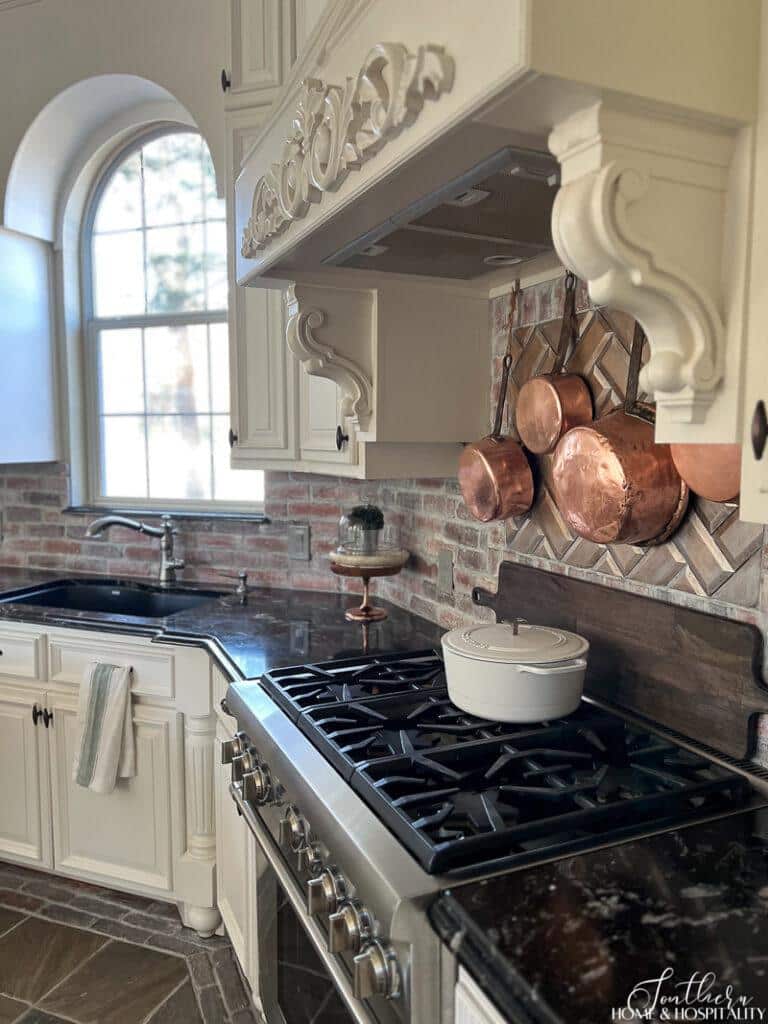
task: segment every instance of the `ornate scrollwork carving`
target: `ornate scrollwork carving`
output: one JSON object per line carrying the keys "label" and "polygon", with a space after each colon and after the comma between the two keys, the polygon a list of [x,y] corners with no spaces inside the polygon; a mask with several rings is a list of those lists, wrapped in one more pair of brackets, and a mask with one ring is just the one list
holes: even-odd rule
{"label": "ornate scrollwork carving", "polygon": [[311,204],[320,202],[324,194],[339,187],[351,169],[358,168],[388,141],[416,119],[427,99],[435,100],[452,87],[454,64],[441,47],[430,45],[420,46],[415,56],[401,43],[378,43],[369,53],[356,78],[349,78],[343,86],[326,84],[314,78],[303,81],[292,124],[292,134],[284,143],[280,158],[258,182],[254,192],[251,216],[243,232],[242,253],[245,258],[252,257],[294,221],[305,216]]}
{"label": "ornate scrollwork carving", "polygon": [[288,287],[287,303],[288,317],[286,327],[286,338],[289,348],[307,373],[335,380],[342,390],[341,416],[350,419],[362,430],[366,429],[372,412],[372,383],[364,371],[352,360],[339,354],[330,346],[320,341],[314,333],[324,325],[326,317],[323,311],[316,308],[302,309],[296,294],[296,285]]}

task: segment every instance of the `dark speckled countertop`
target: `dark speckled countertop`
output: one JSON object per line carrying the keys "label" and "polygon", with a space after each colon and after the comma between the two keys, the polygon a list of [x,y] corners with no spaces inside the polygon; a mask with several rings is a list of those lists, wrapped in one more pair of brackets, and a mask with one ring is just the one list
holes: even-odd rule
{"label": "dark speckled countertop", "polygon": [[[680,1007],[658,1000],[657,1014],[649,1020],[768,1020],[768,810],[756,810],[461,886],[443,894],[430,910],[434,926],[510,1021],[567,1024],[603,1024],[632,1017],[616,1017],[611,1011],[625,1007],[634,987],[644,981],[648,990],[664,997],[689,997],[690,1003]],[[737,1016],[693,1016],[693,1009],[717,1009],[711,1001],[697,1001],[699,979],[708,972],[715,974],[709,997],[732,988],[732,998],[749,1000]],[[672,974],[658,985],[649,984],[666,971]],[[697,978],[690,991],[686,984],[697,971]]]}
{"label": "dark speckled countertop", "polygon": [[[444,631],[437,626],[385,601],[375,602],[388,610],[389,618],[366,627],[344,620],[344,610],[355,602],[354,595],[277,589],[255,588],[249,592],[247,604],[241,605],[232,592],[205,601],[191,609],[161,619],[66,610],[13,603],[13,595],[59,580],[95,579],[99,577],[0,567],[0,619],[139,634],[175,641],[207,644],[215,655],[219,651],[244,678],[256,678],[269,668],[356,655],[368,651],[415,650],[437,646]],[[179,588],[211,591],[212,584],[188,585],[181,581]],[[154,581],[134,579],[122,582],[148,585]]]}

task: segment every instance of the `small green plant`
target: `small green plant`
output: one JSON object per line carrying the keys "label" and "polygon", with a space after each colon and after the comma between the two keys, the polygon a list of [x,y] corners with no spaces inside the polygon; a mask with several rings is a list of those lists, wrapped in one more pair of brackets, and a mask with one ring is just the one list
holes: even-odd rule
{"label": "small green plant", "polygon": [[381,530],[384,526],[384,516],[382,512],[378,507],[371,505],[361,505],[353,508],[348,516],[350,523],[359,524],[364,530]]}

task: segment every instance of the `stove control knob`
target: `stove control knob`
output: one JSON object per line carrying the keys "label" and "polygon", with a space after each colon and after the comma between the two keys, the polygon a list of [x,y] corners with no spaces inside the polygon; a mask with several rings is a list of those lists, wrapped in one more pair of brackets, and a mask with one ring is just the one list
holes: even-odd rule
{"label": "stove control knob", "polygon": [[370,913],[359,900],[351,899],[341,903],[338,910],[329,916],[329,936],[328,945],[331,953],[337,953],[346,952],[357,953],[370,938],[373,930],[373,924]]}
{"label": "stove control knob", "polygon": [[294,853],[298,853],[306,844],[309,832],[308,824],[295,807],[291,806],[287,809],[285,816],[279,821],[279,835],[280,845],[289,846]]}
{"label": "stove control knob", "polygon": [[244,753],[248,746],[248,738],[244,732],[239,732],[234,735],[232,739],[222,742],[221,749],[221,764],[230,764],[233,760],[233,758]]}
{"label": "stove control knob", "polygon": [[300,871],[306,871],[314,875],[317,874],[322,866],[322,851],[319,843],[315,842],[309,842],[298,851],[298,867]]}
{"label": "stove control knob", "polygon": [[245,774],[253,771],[257,765],[255,754],[247,750],[238,756],[233,757],[231,764],[231,778],[233,783],[237,783],[241,782]]}
{"label": "stove control knob", "polygon": [[244,799],[250,803],[257,805],[262,805],[268,802],[272,794],[272,784],[268,769],[263,765],[256,765],[253,770],[245,773],[242,778],[243,792]]}
{"label": "stove control knob", "polygon": [[400,977],[397,959],[394,950],[378,941],[369,942],[353,959],[354,965],[354,994],[357,999],[364,1000],[376,996],[380,996],[389,999],[396,998],[400,993]]}
{"label": "stove control knob", "polygon": [[347,894],[347,884],[343,876],[334,867],[326,867],[316,877],[309,880],[307,884],[307,909],[310,916],[324,913],[333,914]]}

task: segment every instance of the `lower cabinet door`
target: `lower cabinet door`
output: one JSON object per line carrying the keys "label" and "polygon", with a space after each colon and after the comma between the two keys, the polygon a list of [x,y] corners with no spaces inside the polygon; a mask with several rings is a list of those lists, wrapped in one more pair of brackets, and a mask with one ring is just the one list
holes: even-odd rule
{"label": "lower cabinet door", "polygon": [[177,819],[173,786],[177,783],[183,769],[183,750],[178,712],[137,704],[133,708],[133,721],[136,746],[136,776],[130,779],[119,780],[111,794],[96,794],[72,782],[72,768],[77,738],[77,695],[49,695],[47,705],[55,714],[49,733],[55,869],[61,872],[84,878],[165,893],[173,891],[173,821]]}
{"label": "lower cabinet door", "polygon": [[[217,764],[215,789],[217,852],[216,859],[218,907],[234,950],[243,971],[249,975],[248,922],[249,895],[248,890],[248,848],[251,837],[246,824],[238,814],[236,807],[229,794],[231,771],[230,766]],[[220,721],[217,727],[217,739],[220,743],[231,738],[231,733]]]}
{"label": "lower cabinet door", "polygon": [[44,693],[31,688],[2,685],[0,689],[0,778],[2,786],[2,797],[0,801],[0,858],[45,867],[52,867],[48,801],[46,732],[41,718],[34,720],[33,711],[36,707],[42,709],[44,704]]}

